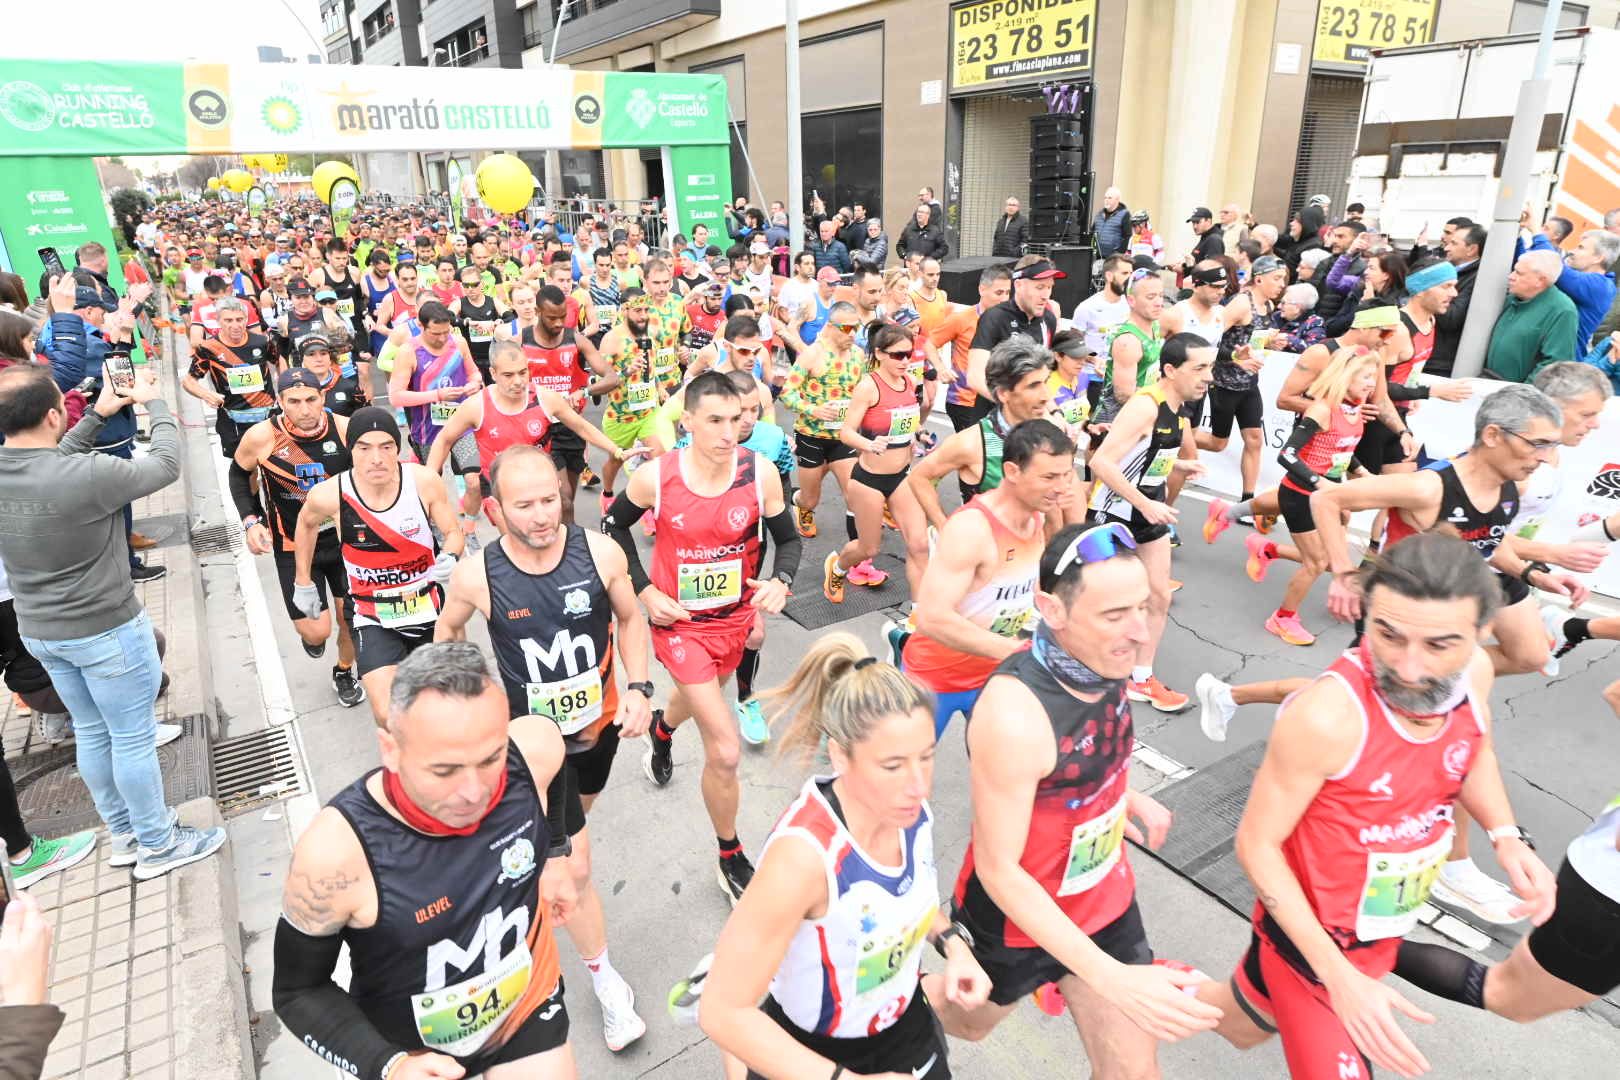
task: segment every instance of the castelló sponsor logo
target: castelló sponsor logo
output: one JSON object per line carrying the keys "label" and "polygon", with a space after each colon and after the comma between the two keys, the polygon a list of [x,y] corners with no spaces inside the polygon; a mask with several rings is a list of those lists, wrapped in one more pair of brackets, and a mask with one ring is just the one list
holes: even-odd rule
{"label": "castell\u00f3 sponsor logo", "polygon": [[371,132],[412,131],[507,131],[522,130],[545,131],[553,127],[549,106],[544,100],[530,103],[453,103],[441,105],[432,97],[425,101],[415,95],[407,101],[376,100],[378,93],[371,91],[352,91],[345,85],[332,92],[332,126],[338,134],[356,136]]}
{"label": "castell\u00f3 sponsor logo", "polygon": [[638,87],[632,90],[630,97],[626,104],[626,110],[632,121],[640,128],[646,128],[658,113],[658,105],[651,100],[646,89]]}
{"label": "castell\u00f3 sponsor logo", "polygon": [[64,82],[54,91],[49,91],[37,84],[26,80],[13,80],[0,86],[0,116],[17,129],[28,132],[42,132],[54,127],[61,129],[113,129],[152,128],[157,125],[145,94],[125,85]]}
{"label": "castell\u00f3 sponsor logo", "polygon": [[0,114],[10,123],[21,130],[35,132],[46,130],[55,118],[55,107],[49,94],[36,84],[20,80],[10,82],[0,87]]}
{"label": "castell\u00f3 sponsor logo", "polygon": [[675,127],[690,127],[694,121],[706,118],[710,115],[708,95],[700,91],[695,93],[662,91],[655,94],[644,87],[636,87],[631,90],[625,105],[626,114],[638,129],[645,129],[658,117]]}

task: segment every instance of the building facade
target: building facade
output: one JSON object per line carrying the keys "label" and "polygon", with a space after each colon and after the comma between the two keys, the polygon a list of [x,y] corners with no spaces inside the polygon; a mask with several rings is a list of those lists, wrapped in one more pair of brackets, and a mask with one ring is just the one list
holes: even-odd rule
{"label": "building facade", "polygon": [[[1149,210],[1172,252],[1187,249],[1193,238],[1185,219],[1194,207],[1236,203],[1264,221],[1282,222],[1312,194],[1327,194],[1342,207],[1356,135],[1366,46],[1488,38],[1537,30],[1546,6],[1539,0],[1403,0],[1396,5],[1365,0],[799,0],[802,148],[804,195],[818,194],[830,207],[863,201],[895,238],[927,186],[946,209],[954,254],[987,254],[995,221],[1008,194],[1029,201],[1030,117],[1047,112],[1046,89],[1089,83],[1090,204],[1096,206],[1105,187],[1118,186],[1131,207]],[[786,197],[784,5],[777,0],[533,0],[519,8],[527,66],[555,61],[588,70],[721,72],[731,91],[734,190],[761,204]],[[603,195],[625,202],[662,193],[658,162],[635,151],[606,151],[601,155]],[[1564,5],[1562,24],[1614,27],[1620,19],[1620,0]]]}

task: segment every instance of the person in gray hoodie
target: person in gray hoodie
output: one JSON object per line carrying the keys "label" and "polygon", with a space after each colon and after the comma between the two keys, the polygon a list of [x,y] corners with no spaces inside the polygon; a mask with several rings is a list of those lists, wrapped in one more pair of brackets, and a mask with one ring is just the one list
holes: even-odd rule
{"label": "person in gray hoodie", "polygon": [[[157,724],[154,708],[162,677],[154,630],[129,576],[123,506],[175,482],[182,466],[178,427],[150,369],[138,369],[132,386],[120,392],[104,368],[99,396],[70,432],[62,393],[45,367],[14,365],[0,372],[0,558],[10,579],[19,634],[25,649],[39,661],[74,721],[78,769],[110,834],[111,866],[132,866],[136,880],[150,879],[214,853],[226,840],[223,828],[200,830],[180,825],[165,803],[156,752]],[[151,421],[150,452],[134,461],[92,451],[106,419],[135,404],[145,405]]]}

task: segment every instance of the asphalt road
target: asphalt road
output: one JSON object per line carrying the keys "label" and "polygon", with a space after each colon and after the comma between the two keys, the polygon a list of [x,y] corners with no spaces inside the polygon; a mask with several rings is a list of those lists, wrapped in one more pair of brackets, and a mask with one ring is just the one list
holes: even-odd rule
{"label": "asphalt road", "polygon": [[[715,852],[696,783],[700,751],[695,730],[677,735],[674,781],[656,790],[640,771],[641,744],[627,742],[591,821],[597,884],[605,899],[612,959],[636,989],[649,1034],[615,1058],[600,1041],[600,1016],[583,969],[563,941],[574,1044],[582,1076],[718,1077],[718,1054],[696,1028],[674,1026],[663,1009],[664,994],[710,947],[729,910],[713,878]],[[1613,646],[1588,646],[1567,658],[1560,678],[1516,677],[1501,681],[1493,694],[1500,750],[1515,807],[1550,863],[1616,789],[1614,762],[1620,755],[1620,724],[1598,697],[1602,686],[1620,671]],[[1207,670],[1236,681],[1314,673],[1328,666],[1350,630],[1332,625],[1323,605],[1325,585],[1306,603],[1302,618],[1323,637],[1310,648],[1286,647],[1260,626],[1282,592],[1284,575],[1253,585],[1242,572],[1241,530],[1233,529],[1216,548],[1194,538],[1176,553],[1175,575],[1187,584],[1177,595],[1156,671],[1167,684],[1190,693],[1197,674]],[[1562,1016],[1525,1029],[1412,992],[1440,1021],[1416,1036],[1441,1077],[1509,1078],[1613,1075],[1620,1036],[1603,1017],[1585,1013]],[[328,678],[330,659],[307,660],[282,611],[272,563],[267,557],[255,561],[299,719],[315,793],[323,801],[379,761],[369,708],[337,707]],[[1156,950],[1224,978],[1241,953],[1248,931],[1241,919],[1191,884],[1140,853],[1133,853],[1142,907]],[[1027,1006],[982,1044],[952,1044],[952,1071],[963,1078],[1081,1077],[1090,1074],[1072,1026]],[[1189,767],[1203,767],[1266,735],[1269,708],[1242,710],[1225,745],[1210,743],[1198,730],[1195,710],[1168,717],[1143,706],[1136,714],[1138,740]],[[933,801],[942,891],[948,891],[966,842],[970,811],[960,720],[948,733],[938,763]],[[799,787],[806,770],[767,751],[748,750],[743,766],[742,841],[753,852]],[[1287,1075],[1275,1045],[1244,1056],[1207,1035],[1161,1051],[1164,1075],[1190,1078],[1279,1077]],[[772,619],[758,685],[768,686],[786,676],[814,636],[785,618]],[[215,685],[225,711],[252,688],[252,668],[229,655],[215,655]],[[820,538],[807,542],[805,567],[816,567],[842,529],[836,487],[827,483]],[[883,615],[878,612],[842,624],[878,650]],[[243,905],[244,932],[259,936],[274,923],[273,908]],[[591,492],[581,503],[581,520],[594,528],[598,502]],[[230,614],[215,595],[209,611],[228,631]],[[1164,778],[1143,768],[1133,782],[1150,789]],[[1201,520],[1203,504],[1188,499],[1183,513]],[[242,641],[224,633],[219,649],[240,650]],[[662,701],[669,679],[653,665]],[[901,554],[897,537],[890,533],[884,550]]]}

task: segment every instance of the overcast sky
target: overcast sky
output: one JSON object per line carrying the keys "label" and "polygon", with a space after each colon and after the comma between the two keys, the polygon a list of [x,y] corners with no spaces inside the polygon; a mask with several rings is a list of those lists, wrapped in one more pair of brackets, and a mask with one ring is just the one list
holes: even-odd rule
{"label": "overcast sky", "polygon": [[[272,45],[297,58],[320,52],[319,2],[314,0],[144,0],[131,4],[128,0],[51,0],[26,22],[29,32],[13,34],[0,48],[0,57],[97,58],[136,60],[256,60],[258,45]],[[0,77],[6,74],[6,62],[0,59]]]}

